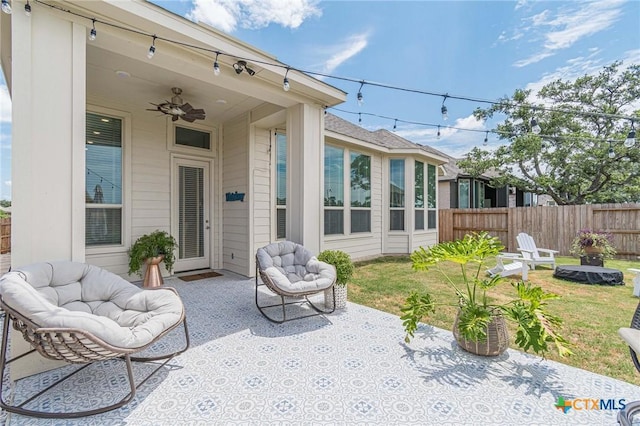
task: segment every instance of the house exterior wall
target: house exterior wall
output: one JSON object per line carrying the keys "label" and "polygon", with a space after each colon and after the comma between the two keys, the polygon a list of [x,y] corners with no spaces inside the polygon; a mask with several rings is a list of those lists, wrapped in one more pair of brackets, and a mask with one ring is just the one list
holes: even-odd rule
{"label": "house exterior wall", "polygon": [[451,181],[438,181],[438,209],[447,209],[451,208]]}
{"label": "house exterior wall", "polygon": [[[381,155],[371,151],[367,151],[359,148],[354,148],[344,147],[371,156],[371,233],[359,233],[343,235],[323,235],[322,250],[341,250],[349,254],[354,260],[370,258],[378,256],[383,253],[382,246],[382,213],[383,215],[382,194],[383,183],[382,174],[382,164],[383,160]],[[348,221],[345,215],[345,228]],[[340,146],[334,142],[332,145]]]}
{"label": "house exterior wall", "polygon": [[249,135],[249,114],[244,114],[224,125],[222,142],[222,195],[232,192],[245,193],[245,198],[244,202],[235,201],[231,202],[223,201],[222,218],[223,223],[222,236],[223,242],[222,246],[223,268],[244,275],[249,275],[252,253],[250,253],[250,224],[249,220],[250,206],[254,201],[247,196],[249,188],[250,171],[249,164]]}
{"label": "house exterior wall", "polygon": [[271,140],[272,134],[270,129],[261,128],[253,126],[254,142],[252,146],[253,158],[253,165],[251,175],[253,192],[250,200],[253,219],[253,245],[251,254],[250,265],[251,273],[255,273],[255,261],[254,256],[258,248],[262,247],[270,243],[275,236],[272,230],[272,214],[276,214],[272,211],[272,195],[271,191],[272,185],[271,167],[272,161],[271,151],[272,147]]}

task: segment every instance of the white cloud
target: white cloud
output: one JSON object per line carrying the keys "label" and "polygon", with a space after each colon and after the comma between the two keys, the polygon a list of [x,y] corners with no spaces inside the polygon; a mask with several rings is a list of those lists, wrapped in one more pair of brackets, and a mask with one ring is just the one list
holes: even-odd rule
{"label": "white cloud", "polygon": [[232,32],[239,26],[244,28],[257,29],[266,27],[272,23],[293,29],[297,28],[308,18],[321,15],[321,11],[317,6],[319,0],[263,0],[259,1],[251,0],[193,0],[193,6],[186,16],[191,20],[203,22],[227,32]]}
{"label": "white cloud", "polygon": [[368,44],[369,33],[363,33],[350,36],[343,42],[333,46],[329,49],[333,52],[328,60],[324,62],[322,69],[324,73],[330,73],[333,71],[343,63],[365,49]]}
{"label": "white cloud", "polygon": [[0,85],[0,123],[7,122],[11,122],[11,118],[12,110],[11,101],[8,89],[6,85]]}
{"label": "white cloud", "polygon": [[531,26],[525,29],[530,33],[527,38],[531,40],[543,40],[542,50],[514,63],[515,67],[523,67],[540,61],[554,54],[558,51],[570,47],[580,40],[611,27],[622,15],[622,8],[623,0],[612,0],[608,1],[575,2],[554,12],[547,10],[527,18],[523,21],[530,22]]}
{"label": "white cloud", "polygon": [[12,181],[10,180],[6,180],[8,181],[4,181],[4,185],[9,186],[7,187],[11,187],[12,183]]}
{"label": "white cloud", "polygon": [[515,6],[515,10],[517,10],[523,7],[527,4],[527,0],[518,0]]}

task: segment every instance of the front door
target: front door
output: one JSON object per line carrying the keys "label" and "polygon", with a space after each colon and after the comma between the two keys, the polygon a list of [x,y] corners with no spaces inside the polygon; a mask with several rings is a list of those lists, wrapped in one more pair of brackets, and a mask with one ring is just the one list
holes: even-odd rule
{"label": "front door", "polygon": [[174,229],[177,233],[178,253],[174,268],[175,272],[210,268],[210,232],[211,228],[209,202],[209,186],[210,166],[208,162],[181,158],[173,158],[173,164],[174,196],[173,207]]}

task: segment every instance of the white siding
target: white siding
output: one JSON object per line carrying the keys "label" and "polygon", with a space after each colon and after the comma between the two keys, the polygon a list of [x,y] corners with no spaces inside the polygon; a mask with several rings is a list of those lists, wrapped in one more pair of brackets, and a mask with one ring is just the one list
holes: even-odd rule
{"label": "white siding", "polygon": [[426,248],[427,247],[434,245],[438,243],[438,236],[437,231],[433,230],[433,231],[422,232],[418,233],[414,233],[412,239],[412,243],[413,247],[411,248],[411,252],[412,252],[422,246]]}
{"label": "white siding", "polygon": [[255,262],[254,255],[258,248],[265,246],[271,242],[271,210],[272,206],[271,183],[271,133],[269,129],[255,128],[254,132],[252,177],[253,187],[252,213],[253,215],[253,249],[251,255],[251,268],[249,276],[255,275]]}
{"label": "white siding", "polygon": [[249,252],[249,209],[253,201],[249,196],[249,132],[248,115],[244,114],[239,117],[224,124],[223,136],[222,161],[223,167],[222,176],[222,199],[227,192],[245,193],[244,202],[237,201],[223,202],[223,268],[247,276],[251,274],[252,253]]}
{"label": "white siding", "polygon": [[447,209],[451,208],[451,193],[451,181],[439,181],[437,187],[438,194],[437,205],[437,209]]}
{"label": "white siding", "polygon": [[[139,236],[155,231],[156,229],[171,232],[171,152],[167,147],[167,119],[145,111],[137,106],[115,104],[101,100],[91,99],[90,104],[131,114],[131,140],[124,140],[125,144],[130,144],[131,160],[130,175],[124,177],[124,189],[130,193],[130,205],[123,206],[125,216],[130,211],[128,222],[130,226],[130,241],[125,241],[124,247],[119,250],[107,250],[100,252],[94,248],[87,248],[87,262],[99,266],[133,281],[141,279],[136,275],[128,276],[128,257],[126,251]],[[212,243],[211,268],[221,268],[216,260],[219,249],[219,220],[217,216],[219,200],[219,182],[217,182],[219,158],[215,158],[211,172],[210,187],[212,192],[210,209],[211,213],[212,229],[211,239]],[[213,132],[212,144],[217,145],[215,128],[211,127]],[[164,276],[169,275],[165,268],[160,267]]]}
{"label": "white siding", "polygon": [[389,234],[386,239],[386,245],[384,250],[384,254],[409,254],[409,234]]}
{"label": "white siding", "polygon": [[[354,149],[354,151],[364,153],[371,156],[371,233],[364,234],[358,233],[350,235],[340,236],[331,235],[323,237],[323,250],[342,250],[349,254],[353,260],[365,259],[383,255],[382,244],[382,227],[383,201],[382,193],[383,189],[382,180],[382,160],[381,156],[374,153],[364,151],[360,149]],[[347,182],[344,189],[349,190]],[[349,228],[345,223],[345,229]]]}

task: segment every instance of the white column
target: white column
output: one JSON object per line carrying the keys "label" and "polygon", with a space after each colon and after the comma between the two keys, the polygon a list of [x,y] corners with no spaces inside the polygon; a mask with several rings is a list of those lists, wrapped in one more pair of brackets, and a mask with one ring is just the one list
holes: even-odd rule
{"label": "white column", "polygon": [[35,262],[53,260],[84,260],[84,203],[85,169],[84,136],[86,101],[85,27],[66,21],[42,11],[32,14],[30,18],[18,11],[12,15],[12,112],[12,267]]}
{"label": "white column", "polygon": [[287,118],[287,137],[289,153],[288,159],[289,173],[288,179],[287,234],[289,239],[303,245],[315,254],[319,252],[322,233],[321,225],[323,172],[321,167],[323,162],[324,113],[321,107],[304,104],[299,104],[288,109]]}
{"label": "white column", "polygon": [[[41,8],[29,17],[17,10],[12,15],[12,261],[12,267],[43,261],[58,260],[84,261],[85,244],[84,237],[85,138],[86,84],[86,29],[48,13]],[[32,354],[12,364],[11,375],[14,380],[59,365],[36,354]],[[11,351],[13,356],[24,352],[29,346],[14,332]]]}

